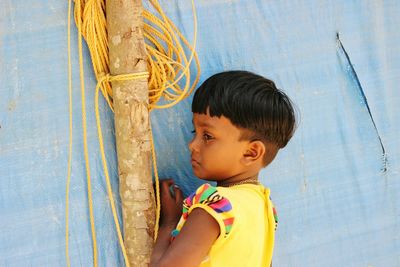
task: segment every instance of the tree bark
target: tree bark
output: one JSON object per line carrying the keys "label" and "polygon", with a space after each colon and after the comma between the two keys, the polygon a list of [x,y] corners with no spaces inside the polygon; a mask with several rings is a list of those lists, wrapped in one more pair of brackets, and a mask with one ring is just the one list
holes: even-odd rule
{"label": "tree bark", "polygon": [[[148,104],[148,86],[147,79],[137,79],[128,81],[117,81],[112,83],[113,93],[113,100],[115,115],[115,127],[118,163],[120,191],[122,206],[124,241],[129,261],[131,266],[148,266],[152,250],[155,219],[155,204],[151,168],[151,151]],[[106,5],[107,23],[109,47],[110,69],[111,75],[126,74],[147,71],[145,45],[143,37],[142,5],[140,0],[107,0]]]}

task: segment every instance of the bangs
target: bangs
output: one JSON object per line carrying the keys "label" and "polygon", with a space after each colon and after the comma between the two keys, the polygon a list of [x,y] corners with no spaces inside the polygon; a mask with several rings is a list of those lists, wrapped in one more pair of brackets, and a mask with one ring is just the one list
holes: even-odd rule
{"label": "bangs", "polygon": [[210,79],[208,79],[197,89],[194,95],[192,103],[192,113],[207,114],[208,112],[211,117],[215,116],[219,117],[222,115],[226,116],[226,112],[224,112],[224,105],[221,100],[223,96],[221,92],[222,90],[216,90],[216,86],[220,88],[218,89],[222,89],[220,84],[214,82]]}

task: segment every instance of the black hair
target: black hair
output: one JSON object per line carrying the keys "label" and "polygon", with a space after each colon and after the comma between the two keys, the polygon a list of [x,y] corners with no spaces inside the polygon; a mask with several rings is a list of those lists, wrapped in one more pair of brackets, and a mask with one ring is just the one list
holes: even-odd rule
{"label": "black hair", "polygon": [[295,131],[295,126],[296,120],[292,102],[286,94],[277,88],[274,82],[257,74],[245,71],[228,71],[213,75],[203,82],[194,95],[192,106],[192,113],[207,114],[218,117],[223,116],[229,119],[233,125],[244,130],[241,139],[256,140],[260,140],[265,144],[267,149],[264,162],[267,166],[273,159],[279,149],[285,147]]}

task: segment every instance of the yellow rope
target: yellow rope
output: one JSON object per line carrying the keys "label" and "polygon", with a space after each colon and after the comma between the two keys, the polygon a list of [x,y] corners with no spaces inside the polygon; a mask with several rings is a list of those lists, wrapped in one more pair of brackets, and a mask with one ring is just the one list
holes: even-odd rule
{"label": "yellow rope", "polygon": [[151,122],[148,124],[150,125],[150,129],[151,139],[150,138],[151,144],[152,158],[153,164],[153,168],[155,177],[156,189],[156,217],[154,233],[154,241],[156,241],[158,234],[159,227],[159,223],[161,207],[160,202],[161,204],[160,197],[159,177],[158,174],[157,161],[156,156],[152,129]]}
{"label": "yellow rope", "polygon": [[68,7],[68,40],[67,38],[68,46],[68,81],[69,103],[69,151],[67,175],[66,194],[66,208],[65,206],[66,211],[65,226],[66,224],[65,230],[65,234],[66,246],[65,250],[67,263],[67,266],[70,267],[69,250],[69,196],[70,182],[71,174],[72,152],[72,76],[71,53],[71,42],[70,38],[71,26],[71,14],[72,4],[69,0]]}
{"label": "yellow rope", "polygon": [[[93,209],[91,182],[89,159],[88,153],[86,121],[86,104],[85,95],[84,72],[83,63],[82,40],[82,27],[80,19],[77,24],[78,32],[78,48],[79,52],[80,80],[81,89],[82,111],[83,138],[85,164],[87,180],[88,203],[89,205],[89,213],[91,228],[91,232],[93,247],[93,263],[95,267],[97,267],[97,244],[95,227]],[[75,1],[79,16],[81,11],[80,7],[81,3],[80,0]]]}
{"label": "yellow rope", "polygon": [[[74,16],[78,31],[78,40],[82,106],[82,112],[85,164],[88,188],[88,197],[93,248],[93,265],[97,267],[97,246],[93,212],[90,172],[87,143],[84,73],[82,49],[82,35],[86,40],[91,56],[94,73],[98,82],[95,91],[95,105],[96,119],[103,169],[105,174],[108,194],[119,241],[124,258],[125,264],[129,267],[129,263],[124,245],[116,210],[105,156],[98,104],[99,89],[113,112],[112,97],[112,90],[110,82],[143,78],[148,78],[149,94],[149,110],[168,108],[178,103],[191,93],[199,80],[200,72],[200,67],[195,48],[197,36],[197,20],[195,6],[192,0],[192,9],[194,16],[194,46],[189,43],[163,11],[157,0],[148,0],[159,16],[156,16],[145,10],[143,12],[144,22],[144,36],[147,42],[146,47],[149,72],[109,76],[108,43],[106,25],[105,0],[75,0]],[[72,149],[72,85],[70,39],[71,0],[69,0],[68,9],[68,68],[70,112],[70,139],[66,196],[66,250],[67,266],[70,267],[69,252],[69,227],[68,223],[69,207],[69,192],[71,171]],[[156,187],[156,197],[157,207],[154,234],[154,241],[157,237],[160,211],[159,178],[157,168],[156,155],[150,122],[152,156]],[[189,68],[194,58],[197,71],[195,79],[191,84]],[[191,53],[188,60],[184,47],[181,41]],[[163,97],[165,104],[160,105],[156,104]],[[179,84],[181,80],[185,81],[183,89]]]}
{"label": "yellow rope", "polygon": [[[166,15],[157,0],[149,0],[149,2],[158,14],[158,17],[145,10],[143,11],[144,25],[144,35],[147,41],[146,48],[148,61],[149,77],[149,109],[159,109],[171,107],[189,95],[194,89],[199,79],[200,73],[200,67],[197,55],[195,52],[195,45],[192,46],[180,32],[170,19]],[[85,0],[79,11],[75,4],[75,21],[77,25],[80,20],[82,24],[82,33],[88,45],[96,78],[99,79],[99,75],[109,72],[108,43],[106,25],[105,0]],[[112,110],[112,89],[109,82],[104,82],[101,86],[101,91]],[[190,73],[189,68],[194,58],[197,71],[194,83],[190,83]],[[194,16],[194,28],[197,32],[197,21],[194,4],[192,0],[192,8]],[[168,103],[160,105],[156,104],[162,96]],[[191,51],[190,58],[187,58],[183,44]],[[184,88],[181,88],[178,83],[182,80],[185,80]],[[196,44],[197,33],[195,33],[193,43]]]}

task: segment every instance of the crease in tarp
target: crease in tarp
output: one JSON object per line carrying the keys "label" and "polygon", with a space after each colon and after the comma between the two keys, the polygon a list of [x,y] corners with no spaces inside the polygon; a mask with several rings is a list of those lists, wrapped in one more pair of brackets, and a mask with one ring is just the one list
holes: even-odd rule
{"label": "crease in tarp", "polygon": [[388,164],[386,151],[377,127],[373,116],[369,106],[368,100],[366,96],[357,74],[349,56],[349,55],[344,47],[342,41],[341,43],[339,32],[336,32],[336,37],[339,48],[343,53],[350,69],[350,74],[351,72],[352,78],[356,81],[357,87],[362,97],[363,101],[368,113],[372,123],[381,146],[382,152],[382,166],[381,171],[385,173],[387,170],[387,166]]}

